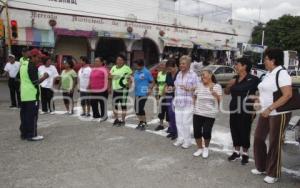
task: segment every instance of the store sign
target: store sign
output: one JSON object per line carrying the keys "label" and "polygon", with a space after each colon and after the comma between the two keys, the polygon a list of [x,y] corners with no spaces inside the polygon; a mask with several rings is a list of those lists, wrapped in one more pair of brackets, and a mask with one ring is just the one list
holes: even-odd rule
{"label": "store sign", "polygon": [[49,0],[50,2],[54,2],[68,4],[73,4],[77,5],[77,0]]}

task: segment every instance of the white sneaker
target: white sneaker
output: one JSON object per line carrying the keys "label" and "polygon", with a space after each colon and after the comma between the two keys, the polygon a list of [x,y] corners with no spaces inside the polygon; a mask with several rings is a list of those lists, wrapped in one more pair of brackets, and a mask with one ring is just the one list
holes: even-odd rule
{"label": "white sneaker", "polygon": [[203,157],[204,158],[208,158],[209,153],[209,149],[207,148],[203,148],[202,158]]}
{"label": "white sneaker", "polygon": [[50,112],[51,115],[54,115],[55,113],[55,111]]}
{"label": "white sneaker", "polygon": [[178,139],[177,140],[173,145],[177,147],[178,147],[183,144],[183,141]]}
{"label": "white sneaker", "polygon": [[47,113],[47,112],[42,111],[41,110],[40,115],[43,115]]}
{"label": "white sneaker", "polygon": [[184,149],[188,149],[191,145],[191,143],[186,143],[186,142],[182,144],[182,148]]}
{"label": "white sneaker", "polygon": [[203,151],[202,149],[198,149],[197,151],[193,153],[193,156],[197,157],[201,155]]}
{"label": "white sneaker", "polygon": [[252,174],[256,175],[260,175],[265,174],[265,172],[261,172],[256,169],[252,169],[251,172]]}
{"label": "white sneaker", "polygon": [[40,135],[27,139],[30,141],[40,141],[44,139],[44,137],[42,136],[38,136]]}
{"label": "white sneaker", "polygon": [[278,178],[270,177],[271,176],[267,176],[264,178],[264,182],[269,183],[267,184],[272,184],[277,182],[278,180]]}

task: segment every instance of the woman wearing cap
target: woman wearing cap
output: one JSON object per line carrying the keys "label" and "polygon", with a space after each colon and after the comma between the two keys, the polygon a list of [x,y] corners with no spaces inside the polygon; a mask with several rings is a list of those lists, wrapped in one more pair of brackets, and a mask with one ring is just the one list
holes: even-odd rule
{"label": "woman wearing cap", "polygon": [[[218,84],[214,75],[210,70],[203,70],[200,75],[201,75],[201,82],[197,87],[194,94],[194,113],[193,117],[194,137],[195,137],[198,149],[193,155],[196,157],[202,155],[203,158],[207,158],[209,154],[209,150],[208,149],[211,137],[212,129],[216,116],[217,115],[222,94],[222,87]],[[203,149],[202,138],[205,141],[204,146],[205,146]]]}
{"label": "woman wearing cap", "polygon": [[248,150],[250,147],[250,141],[251,125],[255,114],[252,105],[249,105],[254,101],[247,99],[250,95],[254,95],[256,93],[259,80],[257,77],[250,74],[250,71],[252,67],[252,62],[248,59],[243,57],[238,59],[235,67],[237,74],[229,83],[225,89],[225,94],[231,94],[232,98],[230,102],[230,127],[234,150],[233,154],[227,159],[230,161],[234,161],[240,159],[241,155],[240,150],[242,147],[242,159],[241,164],[244,165],[248,163],[249,158],[248,154]]}
{"label": "woman wearing cap", "polygon": [[[73,70],[74,64],[72,60],[73,59],[67,59],[65,64],[65,68],[61,74],[60,85],[60,87],[63,93],[63,99],[67,112],[65,113],[70,115],[74,113],[73,109],[74,105],[73,96],[74,90],[76,86],[77,82],[77,75],[75,71]],[[71,108],[70,106],[71,103]]]}
{"label": "woman wearing cap", "polygon": [[21,120],[20,130],[21,134],[21,139],[26,139],[30,141],[38,141],[43,139],[43,136],[37,135],[37,124],[39,104],[39,84],[50,76],[46,73],[39,79],[38,72],[36,65],[39,61],[41,54],[40,50],[34,49],[30,51],[30,60],[26,59],[22,59],[20,70],[21,106],[20,114]]}
{"label": "woman wearing cap", "polygon": [[43,58],[42,59],[43,66],[42,64],[38,69],[39,74],[40,76],[46,73],[50,76],[40,84],[41,92],[41,96],[42,110],[41,114],[44,114],[50,112],[50,114],[54,114],[54,102],[52,102],[53,94],[54,96],[53,88],[54,80],[59,76],[57,70],[55,66],[51,65],[51,61],[50,57],[47,57],[47,56]]}

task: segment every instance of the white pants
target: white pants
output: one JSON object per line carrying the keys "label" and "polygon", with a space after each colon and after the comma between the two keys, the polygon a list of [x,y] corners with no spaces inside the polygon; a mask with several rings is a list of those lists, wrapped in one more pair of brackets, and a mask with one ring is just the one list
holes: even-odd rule
{"label": "white pants", "polygon": [[191,106],[192,107],[187,107],[183,108],[175,107],[175,116],[177,129],[178,135],[178,141],[183,141],[183,143],[190,144],[191,144],[192,137],[191,136],[191,130],[193,118],[193,107]]}

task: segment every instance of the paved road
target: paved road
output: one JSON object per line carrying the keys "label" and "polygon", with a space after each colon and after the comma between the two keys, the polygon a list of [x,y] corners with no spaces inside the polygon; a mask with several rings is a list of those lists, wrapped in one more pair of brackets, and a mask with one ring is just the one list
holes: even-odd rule
{"label": "paved road", "polygon": [[[231,148],[230,136],[228,126],[228,115],[220,114],[215,124],[209,159],[196,158],[192,156],[196,146],[186,150],[172,146],[172,142],[162,136],[165,132],[153,133],[157,122],[156,115],[151,112],[153,108],[149,102],[147,106],[147,111],[149,115],[149,129],[146,133],[132,129],[136,120],[133,115],[129,115],[127,126],[122,128],[112,127],[110,122],[101,123],[86,119],[81,119],[75,116],[59,115],[44,115],[39,117],[39,133],[45,136],[45,140],[41,142],[26,142],[20,140],[18,131],[19,121],[19,111],[7,109],[9,98],[6,86],[0,82],[0,184],[2,188],[13,187],[27,188],[54,187],[169,187],[175,188],[180,187],[277,187],[300,187],[300,169],[299,146],[293,146],[285,145],[284,150],[283,163],[285,168],[281,181],[273,186],[265,185],[262,176],[255,176],[250,174],[250,169],[254,167],[253,161],[245,166],[240,165],[240,161],[231,163],[226,160]],[[63,109],[61,103],[58,103],[59,111]]]}

